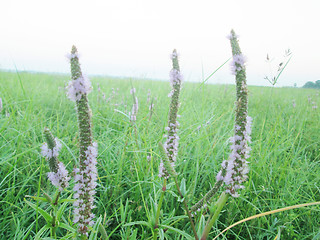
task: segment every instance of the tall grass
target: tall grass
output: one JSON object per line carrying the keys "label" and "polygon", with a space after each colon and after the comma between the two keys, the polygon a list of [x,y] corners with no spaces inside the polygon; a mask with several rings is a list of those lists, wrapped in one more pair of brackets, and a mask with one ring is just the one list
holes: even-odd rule
{"label": "tall grass", "polygon": [[[94,91],[88,96],[93,114],[93,133],[99,145],[97,201],[96,215],[104,216],[103,223],[106,227],[110,239],[150,239],[152,234],[146,223],[150,222],[155,214],[154,204],[160,196],[162,184],[158,177],[159,158],[157,147],[165,132],[169,103],[168,94],[171,88],[167,82],[92,77]],[[22,201],[26,195],[41,196],[41,190],[54,191],[46,177],[48,170],[45,160],[40,154],[40,147],[44,140],[42,132],[47,125],[64,144],[59,157],[70,172],[77,155],[77,131],[76,116],[73,103],[67,100],[63,87],[70,77],[62,75],[0,72],[0,96],[3,102],[3,108],[0,114],[0,228],[0,239],[32,239],[37,231],[45,224],[44,220]],[[224,228],[239,220],[261,212],[301,203],[319,201],[320,166],[319,145],[320,124],[319,109],[313,109],[308,96],[320,106],[319,94],[316,90],[291,88],[274,88],[249,86],[249,114],[254,119],[252,133],[252,152],[250,167],[249,180],[246,184],[246,189],[239,198],[230,200],[210,236],[215,236]],[[184,178],[189,203],[193,204],[212,187],[221,162],[228,157],[229,151],[228,141],[233,131],[233,109],[235,98],[235,85],[217,85],[190,83],[184,83],[181,93],[180,124],[180,145],[176,168],[180,181]],[[319,223],[319,207],[309,207],[304,209],[294,210],[256,219],[233,228],[220,239],[275,239],[280,230],[282,239],[316,239],[320,238]],[[161,216],[161,223],[168,226],[167,230],[161,232],[168,239],[184,239],[176,229],[180,229],[188,234],[192,234],[184,218],[176,217],[184,214],[182,203],[177,204],[174,186],[169,182]],[[133,103],[130,93],[133,84],[136,89],[136,95],[139,99],[139,110],[135,124],[131,124],[127,115]],[[156,97],[153,116],[149,122],[149,104],[146,96],[150,88],[152,96]],[[118,94],[106,104],[102,97],[102,91],[107,96],[112,95],[112,88],[119,89]],[[72,220],[71,208],[66,210],[65,221]],[[99,82],[101,93],[96,89]],[[295,99],[296,107],[291,104]]]}

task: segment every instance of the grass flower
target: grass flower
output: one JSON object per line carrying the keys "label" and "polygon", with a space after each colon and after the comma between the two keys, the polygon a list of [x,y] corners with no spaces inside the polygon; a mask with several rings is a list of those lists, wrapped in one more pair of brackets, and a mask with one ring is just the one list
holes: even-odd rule
{"label": "grass flower", "polygon": [[[178,151],[179,137],[177,133],[179,125],[179,123],[177,120],[177,114],[179,106],[179,97],[181,86],[181,82],[183,78],[180,72],[179,64],[178,59],[178,55],[175,49],[171,55],[173,68],[170,72],[170,81],[172,89],[170,93],[169,92],[169,97],[171,97],[171,102],[170,104],[168,126],[164,129],[168,132],[165,136],[167,139],[164,145],[164,148],[167,154],[169,161],[174,169]],[[159,177],[168,178],[170,174],[166,168],[162,159],[159,168]]]}
{"label": "grass flower", "polygon": [[78,232],[84,236],[88,235],[88,227],[94,225],[94,214],[91,212],[94,207],[94,199],[97,175],[97,171],[96,167],[97,161],[96,159],[97,155],[97,143],[92,142],[91,111],[88,102],[87,95],[91,90],[91,84],[88,78],[84,77],[81,71],[78,51],[74,45],[71,52],[68,56],[71,67],[71,75],[72,79],[68,87],[68,96],[72,101],[76,102],[79,129],[80,145],[80,163],[79,167],[74,169],[76,183],[74,187],[75,194],[74,195],[75,202],[74,203],[74,223],[78,223]]}

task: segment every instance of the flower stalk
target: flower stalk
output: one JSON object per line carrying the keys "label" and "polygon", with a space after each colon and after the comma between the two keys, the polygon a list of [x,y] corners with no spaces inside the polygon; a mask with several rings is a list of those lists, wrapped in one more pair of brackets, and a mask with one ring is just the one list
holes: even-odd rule
{"label": "flower stalk", "polygon": [[97,175],[97,170],[96,166],[97,162],[97,143],[94,143],[92,139],[91,112],[88,101],[87,95],[92,89],[90,80],[82,74],[79,61],[79,55],[76,47],[73,45],[71,52],[68,56],[71,67],[71,80],[68,86],[68,97],[76,103],[77,116],[78,118],[79,134],[80,156],[79,167],[74,169],[76,183],[74,187],[75,194],[74,195],[75,202],[74,203],[74,223],[78,223],[78,231],[81,235],[81,239],[87,239],[89,227],[94,224],[93,218],[96,216],[91,212],[94,207],[94,199]]}
{"label": "flower stalk", "polygon": [[251,132],[251,124],[252,120],[248,115],[248,93],[246,79],[245,58],[240,49],[237,36],[233,30],[232,30],[229,38],[231,45],[233,57],[231,64],[231,71],[236,77],[236,102],[234,136],[230,139],[231,145],[230,147],[232,151],[227,162],[226,160],[222,162],[222,170],[217,174],[216,181],[223,181],[227,187],[226,192],[235,197],[239,196],[238,190],[245,188],[242,184],[246,181],[248,177],[247,175],[249,171],[248,164],[249,153],[251,149],[247,144],[252,141],[250,136]]}
{"label": "flower stalk", "polygon": [[[169,116],[168,125],[165,129],[167,130],[167,135],[165,136],[167,139],[164,145],[165,150],[171,165],[174,169],[178,151],[179,137],[177,133],[179,125],[179,122],[177,121],[179,104],[179,97],[181,86],[181,82],[183,78],[180,72],[180,70],[177,51],[174,49],[171,55],[172,62],[173,68],[170,72],[170,81],[172,89],[168,96],[171,97],[171,101],[169,111]],[[169,178],[170,174],[164,165],[164,161],[161,161],[159,169],[159,177],[164,177],[165,179]]]}
{"label": "flower stalk", "polygon": [[[202,235],[201,240],[207,239],[211,228],[218,218],[220,213],[227,201],[229,196],[235,197],[239,197],[238,190],[245,188],[242,184],[246,181],[248,177],[247,175],[249,171],[248,164],[249,153],[251,149],[248,144],[251,140],[250,136],[251,132],[251,119],[248,115],[248,89],[247,91],[245,64],[246,60],[240,49],[237,37],[233,29],[228,37],[230,41],[232,50],[233,59],[231,63],[231,71],[236,77],[236,103],[234,132],[234,136],[230,139],[232,151],[227,161],[225,160],[221,163],[222,168],[218,173],[216,177],[217,182],[215,187],[219,182],[220,186],[223,182],[226,186],[226,191],[222,193],[216,203],[214,212],[210,216]],[[204,202],[201,203],[203,206]]]}

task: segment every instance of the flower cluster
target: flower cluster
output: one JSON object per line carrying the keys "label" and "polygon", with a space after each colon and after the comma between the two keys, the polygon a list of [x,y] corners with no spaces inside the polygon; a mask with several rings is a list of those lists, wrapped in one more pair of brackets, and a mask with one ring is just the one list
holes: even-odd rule
{"label": "flower cluster", "polygon": [[170,72],[169,77],[170,75],[170,81],[172,89],[172,90],[168,95],[168,97],[172,97],[175,91],[177,91],[176,88],[176,86],[180,86],[178,87],[180,88],[181,83],[183,79],[183,77],[180,72],[180,71],[176,69],[172,69]]}
{"label": "flower cluster", "polygon": [[91,91],[92,89],[90,80],[85,76],[82,74],[79,61],[79,54],[76,47],[74,45],[70,54],[67,54],[67,58],[69,59],[71,66],[71,74],[72,80],[68,83],[67,90],[67,95],[69,99],[75,102],[80,101],[80,99]]}
{"label": "flower cluster", "polygon": [[246,62],[246,57],[242,54],[237,54],[239,55],[234,55],[230,65],[231,67],[231,71],[233,75],[235,75],[242,70],[243,70]]}
{"label": "flower cluster", "polygon": [[230,64],[231,69],[231,73],[234,75],[238,75],[236,74],[245,69],[246,57],[241,53],[238,42],[238,34],[237,36],[233,30],[232,30],[230,34],[226,37],[230,40],[232,49],[233,57],[233,59]]}
{"label": "flower cluster", "polygon": [[251,136],[250,138],[251,130],[252,118],[247,115],[247,120],[244,129],[241,129],[244,127],[235,124],[235,135],[230,139],[231,145],[230,147],[232,151],[230,155],[229,154],[229,159],[222,162],[222,170],[217,174],[216,179],[218,181],[223,181],[229,188],[225,191],[234,197],[238,197],[240,195],[236,192],[239,189],[245,188],[241,184],[246,181],[248,177],[247,175],[249,171],[248,164],[249,153],[251,149],[248,145],[251,141]]}
{"label": "flower cluster", "polygon": [[74,194],[75,203],[74,201],[74,223],[78,223],[78,231],[86,236],[88,231],[88,226],[92,226],[94,223],[93,219],[95,216],[91,211],[94,207],[94,199],[97,175],[97,170],[96,166],[97,162],[96,158],[98,153],[97,148],[97,143],[93,143],[85,152],[86,154],[85,167],[78,169],[79,168],[74,169],[76,183],[73,190],[77,193]]}
{"label": "flower cluster", "polygon": [[68,98],[74,102],[78,101],[81,99],[82,95],[90,93],[92,89],[90,80],[85,76],[84,77],[83,75],[78,78],[70,81],[67,87],[67,94]]}
{"label": "flower cluster", "polygon": [[54,186],[58,187],[59,191],[61,191],[69,186],[69,183],[70,177],[68,177],[68,172],[62,162],[59,162],[58,164],[58,168],[57,172],[50,172],[47,174],[48,178]]}
{"label": "flower cluster", "polygon": [[60,142],[56,137],[54,140],[54,144],[55,146],[51,149],[49,148],[47,143],[45,141],[41,147],[41,154],[45,157],[47,158],[58,157],[59,153],[59,150],[60,152],[62,146]]}
{"label": "flower cluster", "polygon": [[163,178],[168,179],[169,177],[168,173],[166,171],[166,169],[165,169],[163,160],[161,159],[159,166],[159,172],[158,176],[161,177],[165,177]]}
{"label": "flower cluster", "polygon": [[62,145],[61,145],[60,141],[56,138],[54,138],[52,134],[48,128],[45,128],[44,132],[47,143],[46,141],[41,147],[41,154],[48,160],[50,171],[47,175],[51,183],[55,186],[61,191],[65,188],[69,186],[69,183],[70,177],[68,177],[68,172],[62,162],[59,162],[57,158]]}

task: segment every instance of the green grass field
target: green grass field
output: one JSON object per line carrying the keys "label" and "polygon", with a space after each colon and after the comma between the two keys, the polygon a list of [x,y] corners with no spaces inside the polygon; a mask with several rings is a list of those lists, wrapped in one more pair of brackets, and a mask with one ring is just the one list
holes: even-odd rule
{"label": "green grass field", "polygon": [[[93,212],[103,217],[103,222],[111,239],[150,239],[152,234],[146,223],[150,223],[155,214],[154,203],[160,196],[162,181],[157,175],[160,160],[158,149],[158,142],[163,140],[168,115],[170,82],[92,77],[93,91],[89,95],[89,102],[92,110],[93,130],[94,140],[99,144],[98,169],[99,175],[96,199],[97,208]],[[40,146],[44,142],[43,131],[44,127],[49,127],[54,135],[61,140],[63,147],[59,158],[71,173],[78,156],[78,129],[74,102],[68,101],[63,86],[70,80],[68,75],[41,74],[0,72],[0,96],[4,102],[0,117],[0,239],[34,239],[35,235],[45,223],[44,219],[24,202],[25,195],[42,196],[41,189],[52,194],[55,190],[45,175],[49,171],[45,158],[40,155]],[[320,102],[319,91],[299,88],[277,88],[249,86],[249,114],[253,119],[249,180],[238,199],[229,199],[210,235],[211,239],[226,227],[239,220],[262,212],[302,203],[320,201],[320,157],[319,150],[320,120]],[[221,163],[230,153],[228,140],[233,134],[234,117],[235,85],[215,85],[195,83],[184,83],[181,93],[180,122],[180,144],[176,170],[179,174],[178,180],[186,179],[187,197],[190,205],[197,202],[213,185]],[[283,212],[252,220],[234,227],[218,239],[276,239],[277,235],[289,240],[320,239],[319,221],[320,223],[319,205]],[[176,229],[192,235],[188,220],[181,217],[184,213],[182,203],[178,202],[176,190],[170,180],[160,218],[161,224],[171,226],[165,232],[160,230],[160,235],[167,239],[185,239]],[[139,100],[139,110],[136,124],[132,125],[127,115],[131,109],[133,101],[130,92],[132,86],[136,88],[136,95]],[[154,111],[150,119],[149,104],[147,97],[149,88],[154,105]],[[64,221],[72,221],[72,205],[65,210]],[[45,209],[46,205],[28,198],[32,202]],[[319,107],[315,110],[311,102]],[[100,84],[101,92],[97,91]],[[294,99],[296,108],[292,103]]]}

